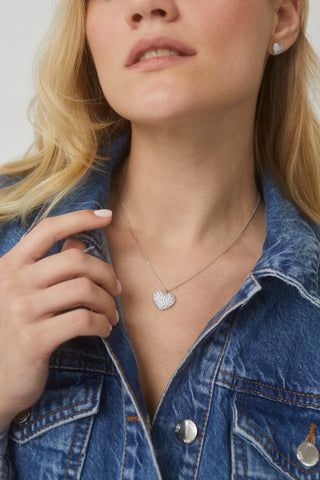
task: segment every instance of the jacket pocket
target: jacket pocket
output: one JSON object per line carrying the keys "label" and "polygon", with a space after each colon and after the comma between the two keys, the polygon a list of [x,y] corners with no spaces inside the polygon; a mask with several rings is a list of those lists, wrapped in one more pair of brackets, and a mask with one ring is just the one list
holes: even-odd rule
{"label": "jacket pocket", "polygon": [[[293,401],[289,396],[283,400],[267,398],[244,393],[239,393],[234,407],[235,415],[233,438],[233,480],[277,479],[320,480],[320,462],[317,458],[317,453],[320,449],[320,410],[312,398],[308,399],[311,395],[303,397],[307,401]],[[310,461],[303,457],[299,460],[297,454],[299,446],[306,441],[311,445],[311,460],[312,466],[306,466]]]}
{"label": "jacket pocket", "polygon": [[[96,417],[99,412],[103,389],[110,385],[110,393],[116,380],[115,372],[111,360],[99,352],[99,343],[92,337],[85,340],[75,339],[72,344],[63,346],[52,355],[46,388],[39,401],[34,404],[30,410],[19,415],[12,424],[9,431],[8,454],[14,473],[12,478],[22,480],[81,480]],[[94,347],[96,353],[91,353]],[[72,350],[71,346],[78,347]]]}
{"label": "jacket pocket", "polygon": [[[102,373],[90,372],[78,370],[51,369],[49,375],[46,389],[37,403],[24,415],[17,417],[17,421],[14,421],[9,432],[9,438],[15,442],[22,444],[33,440],[58,427],[95,414],[97,413],[99,406],[103,377]],[[20,419],[25,419],[21,423]]]}

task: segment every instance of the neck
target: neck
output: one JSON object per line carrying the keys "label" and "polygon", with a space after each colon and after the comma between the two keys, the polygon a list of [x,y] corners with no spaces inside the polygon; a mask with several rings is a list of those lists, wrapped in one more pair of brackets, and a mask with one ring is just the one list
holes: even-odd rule
{"label": "neck", "polygon": [[198,129],[194,127],[194,122],[189,126],[184,122],[174,128],[154,126],[144,127],[132,124],[132,142],[130,155],[121,172],[119,181],[124,203],[136,232],[142,231],[143,237],[157,238],[161,243],[168,245],[183,241],[185,245],[191,247],[205,239],[221,237],[221,244],[245,223],[253,209],[258,197],[255,180],[252,129],[248,127],[248,133],[242,128],[235,129],[230,122],[220,123],[217,129],[207,122]]}

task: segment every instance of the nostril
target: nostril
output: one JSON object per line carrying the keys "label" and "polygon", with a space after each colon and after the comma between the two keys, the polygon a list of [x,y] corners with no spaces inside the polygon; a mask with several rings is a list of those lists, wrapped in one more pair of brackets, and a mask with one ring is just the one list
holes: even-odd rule
{"label": "nostril", "polygon": [[[150,12],[150,16],[153,17],[167,17],[167,11],[162,9],[154,9]],[[145,16],[144,14],[137,13],[133,13],[135,14],[132,14],[131,20],[136,24],[141,22]]]}
{"label": "nostril", "polygon": [[161,9],[157,9],[152,12],[153,14],[158,16],[165,17],[166,15],[166,11]]}
{"label": "nostril", "polygon": [[142,15],[138,14],[134,14],[132,18],[133,21],[136,22],[140,22],[142,19]]}

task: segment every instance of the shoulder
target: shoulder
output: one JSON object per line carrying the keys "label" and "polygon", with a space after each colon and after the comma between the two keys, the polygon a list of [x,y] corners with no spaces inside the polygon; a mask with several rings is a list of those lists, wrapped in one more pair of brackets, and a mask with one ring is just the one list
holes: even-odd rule
{"label": "shoulder", "polygon": [[[0,223],[0,256],[4,255],[8,251],[12,249],[15,245],[22,237],[26,228],[21,221],[17,218]],[[0,189],[4,189],[8,187],[12,187],[19,182],[20,178],[15,176],[4,175],[0,175]]]}
{"label": "shoulder", "polygon": [[311,232],[314,238],[314,239],[317,243],[320,249],[320,225],[315,223],[311,221],[307,221],[308,224]]}
{"label": "shoulder", "polygon": [[317,256],[315,266],[315,273],[317,289],[318,297],[320,297],[320,225],[310,221],[306,221],[310,229],[310,230],[313,240],[317,254]]}
{"label": "shoulder", "polygon": [[31,215],[27,222],[23,222],[20,218],[15,218],[7,221],[0,224],[0,256],[2,256],[12,249],[26,234],[30,229],[36,215]]}

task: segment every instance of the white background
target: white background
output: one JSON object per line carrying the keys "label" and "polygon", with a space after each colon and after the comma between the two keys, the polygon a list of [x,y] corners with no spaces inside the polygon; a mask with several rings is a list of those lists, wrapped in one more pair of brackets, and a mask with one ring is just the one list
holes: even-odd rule
{"label": "white background", "polygon": [[[1,104],[0,113],[0,144],[1,148],[0,163],[3,163],[23,153],[32,140],[32,131],[26,116],[27,107],[32,93],[32,68],[33,60],[37,47],[47,28],[57,0],[2,0],[0,23],[0,52],[1,64],[0,87]],[[320,0],[310,0],[309,39],[320,56]]]}

